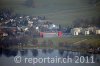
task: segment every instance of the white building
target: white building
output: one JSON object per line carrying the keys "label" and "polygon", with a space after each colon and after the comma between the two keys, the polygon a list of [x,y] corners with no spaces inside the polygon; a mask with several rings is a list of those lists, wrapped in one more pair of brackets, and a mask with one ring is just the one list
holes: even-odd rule
{"label": "white building", "polygon": [[89,35],[90,34],[89,30],[86,30],[85,33],[85,35]]}
{"label": "white building", "polygon": [[33,21],[28,21],[28,26],[31,27],[33,26]]}
{"label": "white building", "polygon": [[83,30],[82,28],[82,34],[87,35],[91,34],[90,33],[90,30],[88,28],[84,28]]}
{"label": "white building", "polygon": [[48,29],[58,29],[60,27],[56,26],[58,25],[52,24],[50,25],[49,25]]}
{"label": "white building", "polygon": [[71,34],[74,35],[79,35],[80,31],[81,33],[82,28],[75,28],[71,29]]}
{"label": "white building", "polygon": [[3,37],[5,37],[9,35],[7,33],[3,33]]}
{"label": "white building", "polygon": [[100,29],[98,29],[97,31],[96,29],[96,34],[100,34]]}
{"label": "white building", "polygon": [[91,32],[95,33],[95,30],[98,28],[96,27],[88,27],[88,30]]}

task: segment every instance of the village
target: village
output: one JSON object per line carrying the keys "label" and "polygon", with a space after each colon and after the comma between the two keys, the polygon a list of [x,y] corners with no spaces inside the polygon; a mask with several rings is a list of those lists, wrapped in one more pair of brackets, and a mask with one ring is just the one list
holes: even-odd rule
{"label": "village", "polygon": [[[38,42],[40,41],[36,39],[38,38],[46,39],[50,38],[52,39],[55,38],[67,38],[67,39],[73,36],[77,37],[78,36],[91,36],[91,35],[95,36],[99,36],[100,34],[100,28],[95,26],[83,27],[63,27],[63,26],[59,24],[59,25],[54,24],[52,21],[52,20],[47,19],[45,16],[31,16],[16,14],[12,14],[12,11],[9,9],[3,9],[5,10],[1,10],[0,15],[0,40],[1,46],[3,46],[7,47],[12,45],[10,44],[15,45],[19,45],[23,46],[29,44],[33,45],[37,45],[37,43],[43,43],[43,46],[45,46],[44,44],[46,43],[44,39],[42,42]],[[72,38],[71,42],[69,42],[69,45],[70,43],[74,44],[79,43],[77,44],[82,44],[82,41],[88,39],[86,38],[87,39],[78,38],[83,40],[79,40],[74,43],[71,43],[75,40],[73,39]],[[62,43],[59,43],[62,47],[67,46]],[[53,42],[50,40],[47,41],[51,43],[50,46]],[[98,49],[100,47],[96,47],[99,46],[100,45],[98,45],[95,47]],[[85,45],[86,43],[86,47],[88,45],[86,41]],[[68,43],[68,42],[67,40],[67,42],[65,41],[64,43]],[[76,45],[77,47],[79,46],[77,45]],[[92,48],[94,46],[93,44]],[[89,45],[88,49],[90,47]],[[47,44],[49,47],[48,43]],[[92,51],[94,51],[93,49]]]}
{"label": "village", "polygon": [[9,10],[5,9],[3,10],[1,10],[0,21],[0,36],[6,36],[13,35],[22,34],[22,33],[30,35],[34,37],[34,36],[37,37],[44,37],[42,38],[49,37],[64,37],[68,35],[76,36],[81,35],[85,35],[83,36],[90,35],[100,35],[100,28],[96,26],[91,26],[83,28],[85,27],[69,27],[71,28],[67,27],[64,27],[60,25],[57,25],[52,22],[53,21],[45,18],[47,17],[43,16],[31,16],[23,15],[25,16],[21,15],[13,15],[10,11],[12,10],[8,9]]}

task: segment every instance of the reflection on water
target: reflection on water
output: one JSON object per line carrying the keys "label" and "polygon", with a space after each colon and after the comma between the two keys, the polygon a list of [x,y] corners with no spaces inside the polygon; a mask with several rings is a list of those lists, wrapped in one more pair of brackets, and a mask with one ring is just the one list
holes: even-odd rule
{"label": "reflection on water", "polygon": [[[0,62],[4,61],[2,62],[6,62],[6,60],[5,61],[1,60],[1,57],[3,59],[7,58],[5,59],[8,59],[9,61],[13,61],[9,58],[17,56],[26,57],[48,57],[46,56],[52,57],[56,56],[60,57],[67,58],[67,56],[70,56],[70,58],[74,58],[76,56],[82,56],[87,57],[85,56],[91,57],[91,54],[81,52],[78,52],[66,51],[62,49],[57,50],[55,49],[25,49],[21,50],[15,49],[0,49],[0,61]],[[95,54],[95,55],[92,54],[94,57],[94,61],[98,63],[100,63],[100,55]],[[14,62],[10,62],[12,63]]]}
{"label": "reflection on water", "polygon": [[53,49],[42,49],[42,53],[47,54],[47,53],[51,54],[53,51]]}
{"label": "reflection on water", "polygon": [[11,50],[13,49],[1,49],[0,52],[0,56],[5,55],[6,57],[10,57],[13,56],[13,57],[17,55],[18,54],[18,50],[16,49]]}
{"label": "reflection on water", "polygon": [[28,50],[27,49],[25,49],[21,51],[20,50],[21,56],[26,56],[28,54]]}
{"label": "reflection on water", "polygon": [[63,50],[59,50],[59,53],[62,57],[63,56],[64,50],[62,49]]}
{"label": "reflection on water", "polygon": [[38,50],[36,49],[32,49],[32,54],[34,57],[38,56]]}

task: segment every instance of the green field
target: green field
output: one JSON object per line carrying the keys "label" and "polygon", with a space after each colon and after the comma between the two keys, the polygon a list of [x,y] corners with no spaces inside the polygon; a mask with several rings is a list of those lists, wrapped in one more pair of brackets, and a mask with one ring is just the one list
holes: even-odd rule
{"label": "green field", "polygon": [[57,24],[66,25],[71,25],[73,20],[75,20],[75,19],[80,17],[85,18],[95,17],[100,15],[99,10],[100,12],[100,7],[99,7],[100,5],[94,6],[95,5],[90,5],[88,4],[88,0],[34,0],[34,8],[30,7],[28,7],[24,5],[26,0],[0,0],[0,8],[13,8],[15,11],[17,13],[29,15],[38,16],[46,16],[47,19],[52,21],[53,22]]}
{"label": "green field", "polygon": [[38,38],[38,42],[41,43],[44,41],[46,41],[51,40],[54,44],[58,44],[60,42],[67,44],[78,45],[80,44],[91,45],[94,47],[100,47],[100,36],[96,35],[98,36],[94,35],[96,36],[92,35],[88,35],[90,36],[72,36],[68,38],[69,37],[63,38]]}

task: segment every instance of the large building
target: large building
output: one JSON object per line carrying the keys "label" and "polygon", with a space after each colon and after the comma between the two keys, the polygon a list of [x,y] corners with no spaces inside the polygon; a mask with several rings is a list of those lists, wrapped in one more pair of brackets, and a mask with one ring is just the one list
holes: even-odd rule
{"label": "large building", "polygon": [[97,30],[96,31],[97,36],[99,34],[100,36],[100,29],[99,29]]}
{"label": "large building", "polygon": [[74,35],[79,35],[80,31],[81,33],[82,28],[75,28],[71,29],[71,34]]}
{"label": "large building", "polygon": [[62,32],[60,31],[58,32],[40,32],[40,37],[44,38],[48,38],[57,37],[62,37]]}
{"label": "large building", "polygon": [[81,31],[82,34],[85,35],[89,35],[90,34],[90,30],[87,28],[83,28]]}

